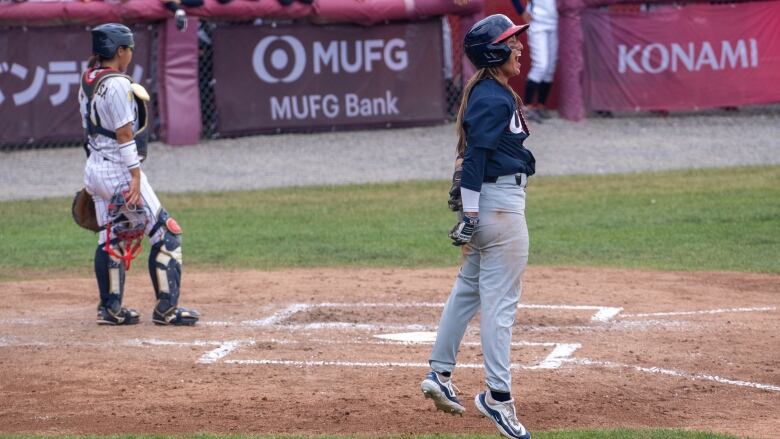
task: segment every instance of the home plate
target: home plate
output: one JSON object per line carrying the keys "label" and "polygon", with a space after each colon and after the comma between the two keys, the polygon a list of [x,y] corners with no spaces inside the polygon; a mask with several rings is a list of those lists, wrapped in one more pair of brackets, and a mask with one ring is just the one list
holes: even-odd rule
{"label": "home plate", "polygon": [[431,343],[436,341],[436,332],[407,332],[405,333],[384,334],[376,335],[374,336],[381,339],[411,343]]}

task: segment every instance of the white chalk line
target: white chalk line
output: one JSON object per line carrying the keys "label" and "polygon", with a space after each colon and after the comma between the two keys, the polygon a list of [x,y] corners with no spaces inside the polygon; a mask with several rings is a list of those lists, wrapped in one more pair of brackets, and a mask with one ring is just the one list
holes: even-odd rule
{"label": "white chalk line", "polygon": [[197,362],[201,364],[210,364],[215,363],[222,359],[241,346],[254,344],[254,341],[248,340],[235,340],[231,341],[225,342],[215,349],[207,352],[202,355]]}
{"label": "white chalk line", "polygon": [[312,307],[340,308],[443,308],[445,303],[423,302],[373,302],[351,302],[347,303],[331,302],[325,302],[321,303],[311,304]]}
{"label": "white chalk line", "polygon": [[315,322],[303,324],[285,324],[282,328],[294,331],[331,330],[350,330],[371,331],[390,330],[419,331],[434,330],[436,327],[432,325],[408,324],[380,323],[363,323],[341,322]]}
{"label": "white chalk line", "polygon": [[[118,343],[124,346],[134,347],[157,346],[193,347],[214,346],[220,346],[228,342],[215,340],[213,341],[202,340],[186,341],[180,341],[153,339],[140,339],[136,338],[123,341]],[[6,339],[4,344],[0,342],[0,347],[54,347],[59,349],[70,347],[110,347],[119,344],[115,341],[95,342],[82,342],[78,341],[74,342],[69,341],[49,342],[32,341],[14,342]]]}
{"label": "white chalk line", "polygon": [[[272,338],[270,339],[252,339],[253,344],[268,344],[291,345],[309,344],[320,345],[395,345],[399,346],[414,345],[434,345],[433,341],[412,342],[387,339],[347,340],[336,340],[328,339],[306,338],[305,340],[289,339],[280,339]],[[521,340],[509,343],[513,347],[555,347],[562,344],[554,342],[533,342]],[[475,341],[464,341],[460,345],[470,347],[477,347],[481,346],[481,342]]]}
{"label": "white chalk line", "polygon": [[[239,325],[256,327],[283,326],[295,330],[340,329],[355,329],[372,330],[379,327],[414,328],[426,329],[431,327],[429,325],[373,324],[362,324],[342,322],[315,322],[304,324],[284,324],[284,321],[298,313],[312,309],[323,308],[337,308],[341,309],[350,308],[443,308],[444,303],[422,302],[402,302],[398,303],[390,302],[385,303],[379,302],[350,302],[346,303],[330,302],[320,303],[297,303],[291,304],[266,318],[241,321]],[[624,310],[619,307],[580,305],[555,305],[533,304],[519,304],[518,308],[525,309],[569,310],[588,311],[596,311],[591,317],[591,321],[605,323],[610,321]],[[232,322],[226,321],[203,322],[213,326],[232,326]]]}
{"label": "white chalk line", "polygon": [[[600,332],[618,330],[645,330],[660,327],[697,327],[703,325],[685,321],[653,320],[615,320],[596,325],[564,325],[560,326],[516,325],[516,330],[520,332],[536,332],[540,333],[557,332]],[[304,324],[271,325],[278,329],[293,331],[342,330],[367,331],[371,332],[391,330],[396,330],[400,332],[427,331],[433,331],[437,330],[437,325],[405,324],[334,322],[316,322]],[[203,322],[207,325],[228,327],[233,326],[235,322],[218,321],[220,322]],[[478,326],[469,326],[469,330],[475,330]],[[244,322],[239,322],[238,326],[244,326]],[[254,323],[245,326],[255,327]]]}
{"label": "white chalk line", "polygon": [[776,392],[780,392],[780,386],[725,378],[718,376],[705,374],[691,373],[677,370],[654,367],[647,367],[623,364],[605,361],[599,361],[587,359],[575,359],[571,358],[562,360],[564,362],[587,366],[592,366],[610,368],[621,368],[632,369],[639,372],[684,378],[692,380],[707,381],[736,386],[752,388]]}
{"label": "white chalk line", "polygon": [[517,308],[534,309],[561,310],[578,310],[597,311],[591,318],[592,321],[597,322],[607,322],[623,311],[623,308],[617,307],[578,305],[549,305],[527,304],[520,304]]}
{"label": "white chalk line", "polygon": [[[364,368],[430,368],[429,363],[417,362],[374,362],[352,361],[330,360],[287,360],[261,359],[243,360],[235,359],[233,360],[224,360],[223,363],[241,365],[268,366],[312,367],[341,367]],[[460,363],[455,367],[467,369],[480,369],[484,367],[481,363]],[[516,363],[511,363],[511,369],[530,370],[535,370],[542,369],[538,366],[528,366]]]}
{"label": "white chalk line", "polygon": [[650,317],[680,316],[691,315],[707,315],[711,314],[734,313],[759,312],[775,311],[778,308],[773,306],[771,307],[749,307],[735,308],[713,309],[709,310],[687,311],[658,312],[652,313],[623,314],[621,317],[625,318]]}
{"label": "white chalk line", "polygon": [[[337,340],[308,339],[304,340],[271,339],[260,341],[254,339],[225,341],[220,343],[218,347],[203,354],[197,362],[201,364],[213,364],[224,358],[237,349],[243,346],[267,343],[285,345],[299,344],[336,345],[356,344],[365,345],[407,345],[411,344],[426,345],[432,345],[433,341],[425,340],[412,342],[385,338],[377,335],[378,339],[368,340],[359,343],[351,342],[341,342]],[[571,356],[582,344],[574,343],[534,342],[521,340],[509,343],[513,347],[554,347],[542,362],[534,366],[522,366],[526,369],[556,369],[561,367],[563,361]],[[233,364],[278,365],[280,361],[289,361],[272,359],[270,360],[225,360],[224,363]],[[462,343],[463,346],[472,347],[481,346],[480,342],[467,341]],[[321,361],[313,365],[337,365],[322,359]],[[347,362],[354,366],[369,363],[358,361]],[[161,344],[168,342],[157,341]]]}
{"label": "white chalk line", "polygon": [[557,345],[553,350],[536,368],[539,369],[551,369],[549,370],[559,369],[564,361],[570,359],[574,352],[580,348],[582,344],[576,343],[563,343]]}
{"label": "white chalk line", "polygon": [[311,308],[311,305],[298,303],[290,305],[282,310],[278,311],[269,317],[262,319],[241,322],[244,324],[250,326],[273,326],[299,312]]}
{"label": "white chalk line", "polygon": [[580,325],[558,326],[544,326],[524,325],[515,327],[518,332],[527,333],[559,333],[563,332],[576,333],[606,332],[617,331],[646,331],[652,329],[663,329],[672,328],[676,329],[689,328],[699,328],[705,326],[712,326],[707,324],[694,323],[686,321],[656,320],[622,320],[620,321],[612,321],[605,324],[590,326]]}
{"label": "white chalk line", "polygon": [[[520,370],[552,370],[560,368],[563,363],[585,366],[632,369],[639,372],[676,377],[693,380],[714,382],[722,384],[776,392],[780,392],[780,386],[725,378],[713,375],[690,373],[682,371],[655,367],[646,367],[585,359],[577,359],[565,357],[560,357],[540,364],[531,366],[515,363],[511,363],[511,369]],[[223,361],[227,364],[265,366],[314,367],[384,368],[430,368],[429,364],[422,362],[380,362],[329,360],[293,360],[259,359],[245,360],[236,359]],[[480,369],[484,367],[481,363],[460,363],[456,368],[473,369]],[[559,355],[568,356],[571,349],[577,349],[572,346],[561,345]]]}
{"label": "white chalk line", "polygon": [[[250,360],[224,360],[223,362],[229,364],[258,365],[322,366],[376,367],[386,366],[391,364],[397,367],[417,367],[421,364],[427,367],[427,363],[413,363],[398,362],[394,363],[384,362],[349,361],[325,360],[311,360],[307,361],[267,359],[252,359]],[[543,361],[536,365],[530,366],[519,365],[514,363],[511,367],[531,370],[538,369],[558,369],[566,359],[570,358],[573,353],[582,346],[578,343],[544,343],[520,341],[511,343],[512,347],[529,347],[533,346],[554,347],[551,353],[547,355]],[[206,364],[215,363],[242,345],[257,344],[253,341],[249,343],[236,340],[237,341],[226,342],[218,348],[208,352],[199,359],[197,363]],[[408,344],[383,340],[381,341],[373,341],[360,344]],[[464,365],[459,363],[458,367],[476,368],[483,366],[475,364],[471,366],[467,363]],[[463,342],[464,346],[480,346],[479,342]],[[415,344],[433,344],[427,342]]]}
{"label": "white chalk line", "polygon": [[128,346],[143,346],[147,345],[156,346],[203,346],[220,345],[226,343],[225,341],[212,341],[204,340],[182,341],[155,339],[140,339],[136,338],[125,341],[124,344]]}
{"label": "white chalk line", "polygon": [[[323,345],[410,345],[415,344],[430,345],[434,342],[409,342],[389,340],[337,340],[310,338],[303,340],[270,338],[266,339],[259,339],[252,338],[224,341],[215,340],[211,341],[204,340],[186,341],[162,340],[158,339],[131,339],[120,343],[124,346],[135,347],[157,346],[194,347],[215,346],[216,348],[234,343],[239,343],[236,347],[259,344],[298,345],[306,344]],[[53,347],[57,348],[78,347],[108,347],[116,345],[115,341],[95,342],[51,342],[29,341],[21,342],[6,338],[0,338],[0,347]],[[555,347],[560,343],[548,342],[539,342],[517,341],[511,343],[511,347]],[[467,341],[462,343],[463,346],[474,347],[482,346],[480,342],[473,342]]]}
{"label": "white chalk line", "polygon": [[[415,345],[419,344],[426,345],[433,345],[437,336],[437,332],[414,332],[402,333],[380,334],[374,335],[374,340],[367,341],[360,344],[392,344]],[[556,347],[561,343],[549,342],[539,342],[517,341],[509,343],[511,346],[516,347],[540,346],[545,347]],[[460,344],[464,346],[481,346],[480,342],[476,342],[465,341]]]}
{"label": "white chalk line", "polygon": [[[574,352],[582,346],[578,343],[546,343],[520,341],[512,343],[512,346],[557,346],[541,363],[534,365],[523,365],[512,362],[511,369],[534,370],[558,370],[564,363],[569,364],[610,368],[626,368],[646,373],[663,375],[695,380],[709,381],[729,385],[752,388],[780,393],[780,386],[725,378],[713,375],[691,373],[669,369],[621,364],[612,362],[570,358]],[[217,348],[204,353],[197,362],[201,364],[214,364],[242,346],[253,345],[258,343],[301,344],[306,341],[275,339],[257,341],[253,339],[224,341],[201,341],[183,342],[154,339],[132,339],[122,344],[129,346],[217,346]],[[283,365],[297,367],[331,366],[340,367],[389,367],[426,368],[430,366],[426,363],[406,362],[377,362],[310,360],[284,360],[263,359],[259,360],[222,360],[227,364],[252,365]],[[59,344],[37,342],[16,344],[3,339],[4,346],[29,346],[33,347],[48,346],[63,347]],[[97,347],[113,345],[112,341],[103,343],[75,343],[71,345]],[[458,367],[472,369],[483,368],[482,364],[474,363],[462,363]],[[389,341],[373,341],[359,344],[405,344],[388,340]],[[463,342],[467,346],[479,346],[480,342]],[[309,340],[309,342],[321,344],[324,340]],[[350,344],[329,340],[329,344]]]}

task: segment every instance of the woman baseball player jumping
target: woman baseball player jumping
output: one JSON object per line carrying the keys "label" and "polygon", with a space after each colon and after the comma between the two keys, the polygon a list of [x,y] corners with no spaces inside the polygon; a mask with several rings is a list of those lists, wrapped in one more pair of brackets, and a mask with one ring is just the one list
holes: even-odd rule
{"label": "woman baseball player jumping", "polygon": [[477,312],[481,311],[480,332],[484,361],[487,389],[475,397],[476,409],[495,423],[502,435],[514,439],[527,439],[531,436],[517,418],[511,391],[510,348],[512,329],[521,290],[521,280],[528,258],[529,240],[525,217],[525,188],[528,178],[535,173],[535,160],[531,152],[522,145],[529,132],[520,110],[522,102],[508,84],[508,79],[520,73],[519,59],[523,47],[516,37],[527,29],[528,25],[516,26],[507,16],[496,14],[477,22],[464,37],[465,52],[478,71],[465,87],[457,122],[459,133],[458,154],[463,157],[460,192],[463,212],[462,218],[449,234],[455,245],[463,246],[463,263],[442,313],[436,340],[429,361],[432,370],[420,384],[425,397],[432,398],[438,409],[450,413],[463,413],[465,409],[456,396],[451,379],[459,346],[469,323]]}
{"label": "woman baseball player jumping", "polygon": [[194,325],[199,318],[199,312],[178,307],[181,279],[181,230],[176,222],[161,205],[141,168],[141,162],[146,154],[146,130],[147,118],[145,102],[150,96],[125,73],[133,57],[134,39],[131,30],[124,25],[110,23],[92,29],[92,57],[82,79],[82,85],[79,92],[80,112],[87,139],[87,158],[84,177],[86,190],[94,201],[97,222],[101,229],[94,264],[100,297],[96,323],[104,325],[125,325],[138,323],[140,317],[137,311],[122,306],[125,275],[132,259],[140,249],[140,242],[144,234],[148,236],[152,245],[149,257],[149,269],[157,300],[152,319],[156,325]]}

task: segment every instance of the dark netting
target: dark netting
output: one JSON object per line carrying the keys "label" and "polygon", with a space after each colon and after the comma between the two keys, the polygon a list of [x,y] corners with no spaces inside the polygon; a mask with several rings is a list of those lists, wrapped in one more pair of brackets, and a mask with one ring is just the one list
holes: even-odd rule
{"label": "dark netting", "polygon": [[202,137],[212,139],[219,137],[218,126],[218,116],[214,91],[213,62],[213,55],[212,36],[216,23],[201,20],[199,24],[199,54],[198,71],[201,109],[202,131]]}
{"label": "dark netting", "polygon": [[464,80],[462,73],[462,46],[463,36],[460,27],[460,18],[457,16],[449,16],[445,18],[446,22],[443,27],[444,37],[443,41],[444,45],[449,47],[449,51],[445,46],[445,72],[449,66],[449,74],[445,73],[445,90],[446,108],[447,116],[453,121],[456,117],[460,103]]}
{"label": "dark netting", "polygon": [[150,115],[149,122],[149,141],[158,141],[160,137],[160,129],[161,123],[159,114],[158,99],[158,75],[159,33],[162,26],[154,25],[148,25],[152,35],[150,58],[151,60],[149,74],[144,84],[151,97],[151,101],[149,104]]}

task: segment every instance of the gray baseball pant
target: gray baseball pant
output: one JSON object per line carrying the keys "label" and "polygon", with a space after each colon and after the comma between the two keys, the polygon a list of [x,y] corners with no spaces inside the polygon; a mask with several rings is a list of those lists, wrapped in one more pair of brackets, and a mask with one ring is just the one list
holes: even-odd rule
{"label": "gray baseball pant", "polygon": [[522,287],[522,277],[528,260],[529,240],[524,211],[525,205],[525,174],[521,187],[515,183],[515,176],[501,176],[496,183],[483,183],[479,204],[479,223],[470,243],[464,250],[463,263],[441,316],[436,339],[429,361],[431,368],[438,372],[452,372],[456,363],[456,356],[469,322],[477,312],[481,312],[480,333],[487,387],[498,392],[511,392],[510,354],[512,330]]}

